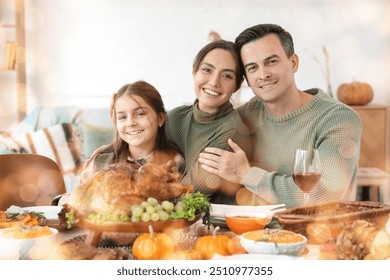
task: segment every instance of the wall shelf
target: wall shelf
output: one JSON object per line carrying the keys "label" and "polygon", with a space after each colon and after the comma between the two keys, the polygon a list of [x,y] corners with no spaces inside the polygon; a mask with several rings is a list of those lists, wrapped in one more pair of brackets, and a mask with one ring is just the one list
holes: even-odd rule
{"label": "wall shelf", "polygon": [[[5,8],[3,9],[10,13],[3,19],[3,13],[0,19],[0,27],[4,29],[4,33],[5,35],[3,41],[0,41],[1,48],[4,52],[0,54],[1,63],[0,65],[4,67],[3,62],[7,64],[9,69],[1,69],[0,76],[7,75],[6,80],[2,78],[3,87],[0,87],[0,100],[3,104],[4,99],[10,98],[10,94],[15,94],[10,88],[16,89],[16,120],[17,123],[25,117],[27,108],[26,97],[25,48],[25,30],[23,25],[24,21],[24,0],[13,0],[13,4],[7,1],[7,2],[0,1],[1,6],[0,9]],[[13,51],[15,56],[15,60],[9,60],[12,63],[8,63],[9,57],[6,52],[8,42],[15,42],[16,44]],[[15,75],[17,79],[7,79],[10,73]],[[3,61],[6,59],[7,57],[7,61]]]}

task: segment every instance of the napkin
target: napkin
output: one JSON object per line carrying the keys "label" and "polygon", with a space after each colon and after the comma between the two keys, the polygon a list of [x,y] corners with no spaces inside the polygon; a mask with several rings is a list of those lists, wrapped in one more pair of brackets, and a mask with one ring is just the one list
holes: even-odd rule
{"label": "napkin", "polygon": [[13,205],[6,210],[7,213],[22,213],[28,211],[40,212],[49,220],[58,220],[58,214],[61,210],[63,206],[41,206],[25,207],[21,207]]}
{"label": "napkin", "polygon": [[304,258],[300,256],[294,256],[278,254],[236,254],[227,256],[223,256],[218,254],[214,254],[212,258],[212,260],[303,260]]}
{"label": "napkin", "polygon": [[212,217],[223,218],[224,218],[226,212],[229,211],[246,211],[261,212],[265,212],[272,216],[276,212],[286,210],[285,205],[285,204],[270,205],[252,206],[227,205],[225,204],[211,204],[211,206],[210,213]]}

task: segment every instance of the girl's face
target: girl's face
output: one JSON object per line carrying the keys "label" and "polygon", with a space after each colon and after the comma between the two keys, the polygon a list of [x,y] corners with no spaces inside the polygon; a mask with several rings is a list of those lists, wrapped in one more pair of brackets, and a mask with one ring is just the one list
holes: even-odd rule
{"label": "girl's face", "polygon": [[116,100],[115,108],[116,112],[116,124],[118,133],[121,139],[129,144],[129,151],[132,158],[136,159],[144,157],[150,154],[155,148],[158,128],[164,124],[164,114],[158,114],[139,96],[129,96],[128,94],[124,94]]}
{"label": "girl's face", "polygon": [[195,92],[199,102],[199,109],[204,112],[211,113],[215,112],[220,106],[229,101],[236,88],[236,71],[237,67],[233,55],[228,51],[218,48],[210,51],[204,58],[199,67],[193,75]]}

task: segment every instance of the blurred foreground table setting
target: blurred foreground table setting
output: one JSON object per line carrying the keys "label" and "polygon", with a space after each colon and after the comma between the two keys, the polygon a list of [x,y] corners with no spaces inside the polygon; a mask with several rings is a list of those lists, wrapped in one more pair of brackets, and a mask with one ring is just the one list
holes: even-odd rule
{"label": "blurred foreground table setting", "polygon": [[[142,259],[173,259],[196,260],[200,259],[273,260],[371,259],[390,259],[390,224],[389,220],[390,206],[375,202],[358,202],[340,201],[331,203],[313,204],[287,209],[283,205],[241,206],[210,204],[209,211],[204,213],[200,212],[190,221],[185,218],[151,221],[99,221],[95,218],[81,223],[69,212],[64,216],[64,206],[48,206],[22,207],[12,206],[6,211],[0,211],[0,259],[37,259],[41,260],[54,259],[79,259],[127,260]],[[73,225],[67,224],[64,217],[73,219]],[[144,205],[146,213],[150,205]],[[162,207],[159,202],[154,207]],[[226,221],[231,217],[235,218],[231,221]],[[177,203],[172,206],[174,210]]]}

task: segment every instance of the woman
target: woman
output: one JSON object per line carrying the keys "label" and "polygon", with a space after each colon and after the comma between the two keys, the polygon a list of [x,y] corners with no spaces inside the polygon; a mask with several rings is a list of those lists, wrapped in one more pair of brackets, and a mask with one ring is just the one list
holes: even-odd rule
{"label": "woman", "polygon": [[[199,154],[207,147],[217,147],[229,151],[228,138],[238,142],[250,159],[251,155],[251,146],[249,132],[239,115],[230,102],[231,95],[239,89],[243,80],[244,69],[238,51],[233,43],[225,40],[218,40],[208,44],[200,50],[193,62],[193,76],[196,99],[192,106],[180,106],[169,112],[166,130],[168,139],[175,143],[184,156],[186,165],[185,175],[181,182],[193,184],[196,190],[204,193],[211,194],[211,203],[237,204],[236,195],[241,186],[227,181],[220,177],[208,172],[201,168],[198,159]],[[234,170],[226,170],[226,172],[234,172]]]}

